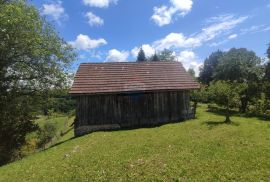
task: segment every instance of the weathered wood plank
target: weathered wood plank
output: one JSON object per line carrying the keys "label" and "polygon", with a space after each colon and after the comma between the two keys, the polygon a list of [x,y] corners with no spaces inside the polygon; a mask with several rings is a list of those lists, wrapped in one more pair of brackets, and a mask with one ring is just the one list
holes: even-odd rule
{"label": "weathered wood plank", "polygon": [[[77,96],[76,120],[75,127],[75,132],[83,127],[83,131],[85,132],[85,128],[90,128],[95,125],[95,132],[100,124],[101,130],[110,128],[109,126],[113,126],[112,130],[116,125],[122,128],[132,128],[137,127],[152,126],[170,122],[180,121],[187,118],[187,114],[189,113],[189,91],[175,91],[171,92],[167,91],[167,92],[140,93],[126,94],[102,95],[85,95]],[[89,125],[90,127],[84,127]]]}

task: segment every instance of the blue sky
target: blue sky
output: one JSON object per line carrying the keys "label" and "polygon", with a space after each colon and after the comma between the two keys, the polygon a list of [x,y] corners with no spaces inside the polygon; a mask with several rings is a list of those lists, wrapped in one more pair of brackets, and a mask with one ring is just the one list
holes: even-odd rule
{"label": "blue sky", "polygon": [[212,52],[218,50],[226,51],[233,47],[239,48],[244,47],[254,51],[261,57],[265,57],[267,46],[270,41],[270,0],[159,0],[76,0],[60,1],[45,0],[34,0],[30,2],[35,5],[46,18],[54,24],[59,34],[77,50],[78,54],[78,59],[74,65],[75,69],[82,62],[128,61],[134,61],[139,47],[142,46],[148,56],[152,55],[155,51],[160,51],[166,48],[173,50],[179,62],[180,60],[186,68],[192,67],[197,72],[203,61]]}

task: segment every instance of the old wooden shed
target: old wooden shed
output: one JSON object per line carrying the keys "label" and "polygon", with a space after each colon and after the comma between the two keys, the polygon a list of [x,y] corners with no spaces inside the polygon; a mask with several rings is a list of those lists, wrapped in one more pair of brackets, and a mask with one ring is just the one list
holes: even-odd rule
{"label": "old wooden shed", "polygon": [[180,62],[170,62],[161,61],[157,62],[132,62],[98,63],[89,63],[81,64],[76,74],[74,82],[70,92],[77,100],[76,117],[74,125],[75,127],[75,135],[79,136],[93,131],[126,128],[146,127],[160,125],[165,123],[181,121],[191,117],[189,94],[191,89],[197,89],[199,86],[185,70]]}

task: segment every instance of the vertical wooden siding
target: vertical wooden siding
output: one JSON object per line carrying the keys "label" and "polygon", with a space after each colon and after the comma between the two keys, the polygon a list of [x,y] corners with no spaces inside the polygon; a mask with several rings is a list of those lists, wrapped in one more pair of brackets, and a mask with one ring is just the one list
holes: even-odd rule
{"label": "vertical wooden siding", "polygon": [[122,127],[128,127],[128,128],[144,126],[150,126],[157,125],[169,122],[178,121],[186,119],[189,109],[189,91],[175,91],[171,92],[166,92],[137,93],[127,94],[101,95],[87,95],[77,96],[77,121],[74,128],[84,126],[99,125],[103,125],[118,124]]}

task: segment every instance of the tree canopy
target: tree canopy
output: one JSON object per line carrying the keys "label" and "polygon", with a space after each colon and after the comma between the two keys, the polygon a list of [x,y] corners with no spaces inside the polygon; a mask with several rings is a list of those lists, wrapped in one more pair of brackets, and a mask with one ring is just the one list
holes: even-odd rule
{"label": "tree canopy", "polygon": [[158,56],[160,61],[175,61],[176,59],[176,55],[175,57],[174,52],[168,49],[165,49],[159,53]]}
{"label": "tree canopy", "polygon": [[158,55],[157,54],[156,52],[150,59],[150,61],[160,61],[160,59]]}
{"label": "tree canopy", "polygon": [[214,101],[218,104],[225,107],[226,109],[226,118],[225,122],[229,123],[231,122],[230,115],[230,108],[235,107],[240,104],[240,93],[246,88],[246,84],[240,84],[236,82],[224,81],[223,81],[219,80],[221,81],[212,82],[209,87],[208,89],[208,93],[211,101],[212,100]]}
{"label": "tree canopy", "polygon": [[142,62],[147,61],[147,58],[146,58],[144,50],[141,48],[140,49],[138,53],[137,60],[137,62]]}
{"label": "tree canopy", "polygon": [[234,81],[242,82],[246,82],[247,80],[258,79],[261,77],[261,72],[257,69],[260,69],[259,64],[260,66],[261,60],[253,51],[248,51],[247,49],[243,48],[238,49],[234,48],[233,48],[227,52],[221,57],[220,58],[220,62],[219,62],[215,71],[215,76],[214,74],[215,79]]}
{"label": "tree canopy", "polygon": [[21,147],[24,143],[26,134],[38,128],[32,121],[34,117],[35,105],[39,99],[38,96],[47,90],[54,88],[62,88],[66,86],[68,82],[68,68],[76,56],[71,47],[59,36],[51,25],[41,16],[36,8],[28,4],[24,1],[1,1],[0,12],[0,165],[11,160],[17,149]]}
{"label": "tree canopy", "polygon": [[219,62],[219,59],[222,57],[223,53],[224,52],[218,51],[212,53],[209,57],[205,59],[204,64],[200,71],[199,77],[199,81],[200,81],[204,84],[210,85],[209,84],[213,79],[214,81],[214,73]]}

